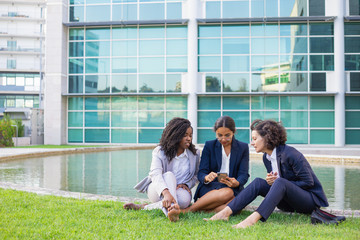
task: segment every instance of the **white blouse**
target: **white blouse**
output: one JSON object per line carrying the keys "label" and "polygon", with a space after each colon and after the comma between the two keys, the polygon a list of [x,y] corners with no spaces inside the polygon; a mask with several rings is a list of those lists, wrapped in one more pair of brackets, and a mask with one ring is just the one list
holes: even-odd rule
{"label": "white blouse", "polygon": [[226,154],[224,148],[224,146],[222,146],[222,162],[220,170],[221,173],[227,173],[229,176],[229,168],[231,152],[230,152],[228,156]]}

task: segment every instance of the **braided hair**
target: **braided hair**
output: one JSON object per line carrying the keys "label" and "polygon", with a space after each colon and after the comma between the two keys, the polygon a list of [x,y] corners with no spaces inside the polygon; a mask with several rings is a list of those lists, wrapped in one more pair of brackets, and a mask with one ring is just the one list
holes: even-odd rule
{"label": "braided hair", "polygon": [[[169,121],[166,126],[162,134],[159,145],[164,152],[169,161],[170,161],[176,156],[180,143],[182,139],[185,135],[188,128],[192,128],[189,120],[182,118],[176,117]],[[195,155],[196,153],[196,149],[192,142],[189,147],[189,150]]]}

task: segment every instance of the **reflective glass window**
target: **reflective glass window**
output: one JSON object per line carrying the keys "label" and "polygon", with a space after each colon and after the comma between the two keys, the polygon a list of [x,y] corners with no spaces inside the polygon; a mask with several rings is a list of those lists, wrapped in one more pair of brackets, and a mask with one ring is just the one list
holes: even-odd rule
{"label": "reflective glass window", "polygon": [[106,56],[110,56],[110,42],[108,41],[98,41],[94,42],[86,42],[85,51],[86,51],[86,55],[87,57]]}
{"label": "reflective glass window", "polygon": [[177,97],[179,96],[170,97],[172,96],[167,96],[166,99],[166,109],[169,110],[187,110],[187,97],[181,97],[183,96]]}
{"label": "reflective glass window", "polygon": [[175,117],[186,118],[188,118],[187,113],[187,111],[167,111],[166,114],[166,122],[168,122]]}
{"label": "reflective glass window", "polygon": [[346,110],[350,110],[351,109],[356,110],[360,110],[360,96],[346,96],[345,99],[345,106]]}
{"label": "reflective glass window", "polygon": [[187,36],[187,26],[179,26],[173,25],[175,26],[169,25],[167,25],[166,30],[166,34],[167,38],[186,38]]}
{"label": "reflective glass window", "polygon": [[266,0],[251,0],[251,17],[263,17],[265,16],[264,1]]}
{"label": "reflective glass window", "polygon": [[69,129],[68,132],[68,142],[71,143],[82,143],[83,141],[83,130],[81,129]]}
{"label": "reflective glass window", "polygon": [[226,92],[245,92],[249,91],[250,75],[247,73],[226,74],[225,74],[224,72],[223,77],[223,91]]}
{"label": "reflective glass window", "polygon": [[69,93],[83,93],[83,76],[69,76],[69,83],[68,81],[69,87]]}
{"label": "reflective glass window", "polygon": [[69,29],[69,40],[84,40],[84,29],[82,28],[71,28],[73,29]]}
{"label": "reflective glass window", "polygon": [[178,3],[167,3],[167,19],[182,19],[182,3],[180,2],[176,2]]}
{"label": "reflective glass window", "polygon": [[280,114],[280,120],[281,120],[283,125],[285,128],[292,127],[308,127],[308,112],[306,111],[281,111]]}
{"label": "reflective glass window", "polygon": [[110,29],[106,28],[87,28],[86,31],[86,40],[106,40],[110,39]]}
{"label": "reflective glass window", "polygon": [[120,112],[112,112],[111,115],[111,126],[114,127],[136,127],[137,125],[137,112],[135,111],[122,111]]}
{"label": "reflective glass window", "polygon": [[251,108],[253,109],[257,109],[274,110],[279,109],[279,97],[275,96],[265,96],[267,97],[259,96],[255,96],[251,97]]}
{"label": "reflective glass window", "polygon": [[198,39],[199,42],[198,46],[199,50],[198,50],[200,55],[207,54],[220,54],[221,52],[221,40],[219,39]]}
{"label": "reflective glass window", "polygon": [[198,71],[201,72],[220,72],[221,70],[221,57],[212,57],[202,56],[204,57],[199,57],[198,64],[199,62],[198,69],[199,67]]}
{"label": "reflective glass window", "polygon": [[232,25],[228,24],[230,25],[223,25],[222,31],[223,37],[248,37],[249,35],[249,29],[250,31],[249,25]]}
{"label": "reflective glass window", "polygon": [[251,27],[251,36],[263,37],[268,36],[278,36],[279,32],[279,26],[274,24],[252,24]]}
{"label": "reflective glass window", "polygon": [[345,37],[345,53],[360,53],[360,37]]}
{"label": "reflective glass window", "polygon": [[[346,130],[346,144],[360,144],[360,130],[350,129],[352,130]],[[357,15],[359,15],[358,13]]]}
{"label": "reflective glass window", "polygon": [[110,0],[86,0],[86,4],[90,4],[105,3],[109,3],[112,1]]}
{"label": "reflective glass window", "polygon": [[309,26],[309,34],[312,35],[333,35],[334,33],[333,23],[310,23]]}
{"label": "reflective glass window", "polygon": [[247,56],[224,56],[223,59],[223,72],[234,72],[249,71],[249,57]]}
{"label": "reflective glass window", "polygon": [[282,38],[284,37],[280,38],[280,53],[306,53],[308,52],[307,47],[307,38]]}
{"label": "reflective glass window", "polygon": [[137,97],[119,96],[121,97],[115,96],[117,97],[112,97],[111,105],[111,109],[114,110],[136,110],[137,108]]}
{"label": "reflective glass window", "polygon": [[[280,24],[280,36],[306,36],[307,34],[307,24],[296,24],[292,23],[294,24]],[[289,0],[284,0],[287,1]]]}
{"label": "reflective glass window", "polygon": [[85,92],[88,93],[109,93],[110,91],[110,76],[108,75],[86,75],[85,78]]}
{"label": "reflective glass window", "polygon": [[[347,35],[360,35],[360,23],[358,22],[347,22],[345,23],[344,24],[344,34]],[[360,4],[359,5],[360,7]]]}
{"label": "reflective glass window", "polygon": [[70,6],[69,16],[70,20],[70,22],[84,22],[84,7],[82,6]]}
{"label": "reflective glass window", "polygon": [[202,112],[198,112],[198,127],[213,127],[213,126],[216,121],[221,115],[220,111],[211,112],[209,111],[200,111]]}
{"label": "reflective glass window", "polygon": [[[226,110],[248,110],[250,106],[250,97],[244,97],[238,96],[240,97],[228,96],[223,96],[223,109]],[[248,124],[247,128],[249,126]]]}
{"label": "reflective glass window", "polygon": [[274,54],[278,53],[278,38],[252,38],[251,43],[251,50],[252,54]]}
{"label": "reflective glass window", "polygon": [[206,1],[206,18],[221,18],[221,2],[219,1],[209,2],[211,1]]}
{"label": "reflective glass window", "polygon": [[221,26],[217,25],[200,25],[198,29],[198,33],[199,37],[220,37],[221,35]]}
{"label": "reflective glass window", "polygon": [[198,143],[202,143],[203,144],[210,139],[214,139],[215,138],[215,134],[212,129],[198,129]]}
{"label": "reflective glass window", "polygon": [[83,127],[83,112],[68,112],[68,127]]}
{"label": "reflective glass window", "polygon": [[112,56],[137,56],[137,41],[135,40],[126,40],[124,41],[113,41],[112,44]]}
{"label": "reflective glass window", "polygon": [[346,111],[345,113],[345,117],[346,123],[345,121],[345,126],[351,128],[360,128],[360,111]]}
{"label": "reflective glass window", "polygon": [[349,9],[350,15],[360,15],[360,4],[359,0],[349,0]]}
{"label": "reflective glass window", "polygon": [[334,144],[334,130],[310,130],[310,144]]}
{"label": "reflective glass window", "polygon": [[134,129],[112,129],[111,134],[111,139],[112,143],[136,143],[137,141],[137,131]]}
{"label": "reflective glass window", "polygon": [[308,144],[308,130],[292,129],[287,129],[287,143],[292,144]]}
{"label": "reflective glass window", "polygon": [[148,57],[146,58],[139,58],[139,72],[144,73],[151,73],[160,72],[164,72],[164,58],[162,57]]}
{"label": "reflective glass window", "polygon": [[187,57],[167,57],[166,60],[166,71],[169,72],[187,72]]}
{"label": "reflective glass window", "polygon": [[221,79],[220,74],[207,74],[206,78],[205,79],[206,88],[206,92],[220,92],[221,90]]}
{"label": "reflective glass window", "polygon": [[76,5],[83,4],[85,3],[85,0],[71,0],[68,2],[72,5]]}
{"label": "reflective glass window", "polygon": [[133,20],[137,20],[137,5],[135,4],[122,4],[118,5],[112,5],[112,21],[122,21],[120,20],[126,21]]}
{"label": "reflective glass window", "polygon": [[139,20],[144,20],[165,19],[164,4],[165,3],[153,3],[149,4],[140,4],[139,7]]}
{"label": "reflective glass window", "polygon": [[139,110],[164,110],[164,97],[140,97],[138,98]]}
{"label": "reflective glass window", "polygon": [[166,91],[169,92],[181,92],[181,74],[167,74],[166,77]]}
{"label": "reflective glass window", "polygon": [[143,27],[139,27],[139,33],[140,39],[144,39],[159,38],[164,38],[165,36],[165,29],[164,27],[160,27],[150,26],[152,27],[145,26],[141,26]]}
{"label": "reflective glass window", "polygon": [[307,71],[308,69],[308,65],[307,61],[308,57],[307,55],[282,55],[280,56],[281,70],[286,71]]}
{"label": "reflective glass window", "polygon": [[268,17],[278,17],[278,0],[266,0],[265,16]]}
{"label": "reflective glass window", "polygon": [[330,96],[310,96],[310,109],[315,110],[324,110],[329,109],[334,110],[334,97]]}
{"label": "reflective glass window", "polygon": [[315,111],[311,111],[310,114],[310,127],[334,127],[334,112],[332,111],[323,111],[319,112]]}
{"label": "reflective glass window", "polygon": [[307,16],[307,0],[280,0],[280,17],[292,17],[303,16]]}
{"label": "reflective glass window", "polygon": [[360,70],[360,55],[345,55],[345,70]]}
{"label": "reflective glass window", "polygon": [[137,90],[137,76],[134,74],[130,74],[132,75],[113,75],[112,78],[112,93],[123,92],[136,92]]}
{"label": "reflective glass window", "polygon": [[167,40],[166,43],[166,54],[169,55],[187,55],[187,40],[185,39],[176,39],[172,40]]}
{"label": "reflective glass window", "polygon": [[86,97],[85,100],[85,110],[109,110],[110,108],[110,99],[106,97]]}
{"label": "reflective glass window", "polygon": [[108,58],[93,58],[89,59],[85,59],[85,65],[86,73],[109,73],[110,71],[110,59]]}
{"label": "reflective glass window", "polygon": [[140,111],[138,112],[139,118],[139,127],[163,127],[164,125],[164,112],[162,111]]}
{"label": "reflective glass window", "polygon": [[85,129],[85,143],[109,143],[110,139],[109,138],[109,130],[105,129]]}
{"label": "reflective glass window", "polygon": [[309,16],[325,16],[325,0],[309,0]]}
{"label": "reflective glass window", "polygon": [[251,63],[252,71],[278,71],[278,61],[279,63],[278,56],[276,55],[266,55],[264,56],[258,55],[254,56],[252,56]]}
{"label": "reflective glass window", "polygon": [[249,17],[249,1],[247,0],[243,0],[241,1],[223,1],[223,18],[245,18]]}
{"label": "reflective glass window", "polygon": [[[350,75],[350,91],[360,91],[360,72],[351,72]],[[360,104],[360,101],[359,102]]]}
{"label": "reflective glass window", "polygon": [[306,73],[281,73],[280,76],[280,91],[295,92],[308,91],[308,74]]}
{"label": "reflective glass window", "polygon": [[68,100],[68,110],[83,110],[83,98],[81,97],[69,97]]}
{"label": "reflective glass window", "polygon": [[139,76],[139,92],[164,92],[164,74],[142,74],[140,75]]}
{"label": "reflective glass window", "polygon": [[83,59],[69,59],[69,74],[76,73],[74,74],[79,73],[83,73]]}
{"label": "reflective glass window", "polygon": [[[221,105],[221,98],[219,97],[198,97],[198,109],[201,110],[215,110],[220,109]],[[215,121],[214,122],[215,124]]]}
{"label": "reflective glass window", "polygon": [[249,111],[225,111],[224,110],[223,115],[229,116],[234,119],[236,128],[237,127],[244,127],[248,128],[250,125],[250,116]]}
{"label": "reflective glass window", "polygon": [[136,73],[137,71],[137,58],[113,58],[112,61],[112,72],[115,73]]}
{"label": "reflective glass window", "polygon": [[228,39],[223,39],[223,54],[249,54],[249,39],[247,38],[232,38]]}
{"label": "reflective glass window", "polygon": [[334,38],[332,37],[310,37],[309,43],[310,45],[310,53],[333,53],[334,51]]}
{"label": "reflective glass window", "polygon": [[163,40],[140,40],[139,43],[139,55],[141,56],[160,55],[164,55],[165,49],[165,41]]}
{"label": "reflective glass window", "polygon": [[124,28],[113,28],[112,31],[112,38],[115,39],[136,39],[137,37],[137,32],[138,32],[136,27],[128,27]]}
{"label": "reflective glass window", "polygon": [[109,112],[85,112],[85,127],[109,127],[109,120],[110,122]]}
{"label": "reflective glass window", "polygon": [[334,55],[310,55],[310,70],[313,71],[333,71],[334,69]]}
{"label": "reflective glass window", "polygon": [[139,143],[157,143],[160,141],[163,130],[161,129],[140,129],[139,132]]}
{"label": "reflective glass window", "polygon": [[308,97],[306,96],[281,96],[280,99],[280,103],[281,109],[296,110],[307,110],[308,108]]}
{"label": "reflective glass window", "polygon": [[87,5],[86,8],[86,21],[89,22],[98,22],[109,21],[111,20],[110,17],[111,16],[110,11],[110,5]]}
{"label": "reflective glass window", "polygon": [[310,73],[310,91],[326,91],[326,73]]}
{"label": "reflective glass window", "polygon": [[84,53],[84,43],[82,42],[69,42],[69,57],[82,57]]}

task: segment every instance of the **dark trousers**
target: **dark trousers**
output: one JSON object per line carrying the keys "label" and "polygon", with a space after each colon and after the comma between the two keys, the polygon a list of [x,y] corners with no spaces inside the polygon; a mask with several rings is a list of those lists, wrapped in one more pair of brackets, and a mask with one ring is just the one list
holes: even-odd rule
{"label": "dark trousers", "polygon": [[264,197],[264,199],[256,211],[262,216],[262,221],[266,221],[276,207],[284,211],[293,212],[295,211],[301,213],[311,213],[316,207],[316,206],[311,193],[299,187],[288,180],[283,178],[278,178],[271,186],[267,184],[266,180],[260,178],[256,178],[231,201],[228,205],[235,214],[240,211],[254,200],[259,195]]}

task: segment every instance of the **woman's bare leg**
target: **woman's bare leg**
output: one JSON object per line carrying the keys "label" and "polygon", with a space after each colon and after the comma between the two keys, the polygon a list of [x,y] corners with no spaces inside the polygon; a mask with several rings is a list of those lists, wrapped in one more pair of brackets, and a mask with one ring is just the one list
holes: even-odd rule
{"label": "woman's bare leg", "polygon": [[217,213],[209,219],[203,219],[206,221],[211,221],[222,220],[226,220],[226,222],[229,218],[229,217],[233,212],[230,207],[226,206],[224,209]]}
{"label": "woman's bare leg", "polygon": [[238,224],[236,225],[231,226],[234,228],[246,228],[251,226],[255,224],[260,220],[262,216],[257,212],[256,211],[254,212],[244,220]]}
{"label": "woman's bare leg", "polygon": [[182,210],[182,212],[187,212],[206,211],[210,211],[228,202],[234,197],[232,188],[222,188],[218,190],[213,190],[204,195],[188,208]]}
{"label": "woman's bare leg", "polygon": [[229,201],[224,204],[223,204],[219,206],[214,209],[213,208],[213,212],[216,212],[217,213],[223,210],[235,197],[233,196]]}

